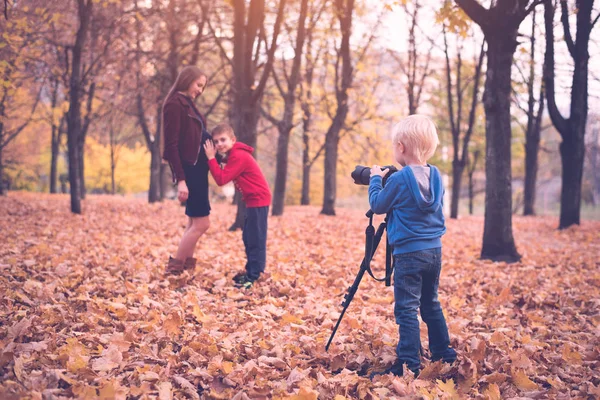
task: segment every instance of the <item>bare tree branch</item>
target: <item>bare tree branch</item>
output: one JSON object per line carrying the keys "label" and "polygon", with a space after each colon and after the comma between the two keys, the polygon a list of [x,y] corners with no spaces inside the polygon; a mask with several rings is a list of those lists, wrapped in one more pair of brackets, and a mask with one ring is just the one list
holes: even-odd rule
{"label": "bare tree branch", "polygon": [[593,21],[591,27],[591,29],[593,29],[595,25],[598,21],[600,18],[600,11],[599,13]]}
{"label": "bare tree branch", "polygon": [[22,124],[13,131],[7,134],[7,138],[0,145],[0,149],[2,149],[8,145],[18,134],[22,132],[24,128],[26,128],[29,123],[33,122],[33,118],[32,118],[34,114],[41,97],[41,93],[45,85],[41,84],[35,101],[33,105],[29,116],[23,124]]}
{"label": "bare tree branch", "polygon": [[575,44],[573,40],[569,23],[568,7],[565,0],[560,0],[561,10],[561,21],[563,26],[564,36],[565,41],[572,58],[576,58],[576,51]]}

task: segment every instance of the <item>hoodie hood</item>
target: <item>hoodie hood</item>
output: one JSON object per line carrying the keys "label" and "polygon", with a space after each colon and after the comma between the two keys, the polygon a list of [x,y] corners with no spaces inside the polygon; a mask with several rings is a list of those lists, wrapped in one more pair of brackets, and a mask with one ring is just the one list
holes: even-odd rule
{"label": "hoodie hood", "polygon": [[441,175],[436,167],[428,164],[427,166],[430,168],[430,177],[429,179],[431,196],[427,199],[424,198],[419,188],[419,185],[413,172],[411,167],[406,167],[402,169],[407,171],[405,175],[406,182],[411,194],[420,210],[429,213],[435,213],[442,207],[443,193],[443,184]]}
{"label": "hoodie hood", "polygon": [[254,149],[254,148],[244,143],[236,141],[232,147],[232,150],[240,150],[245,151],[251,154],[253,153]]}

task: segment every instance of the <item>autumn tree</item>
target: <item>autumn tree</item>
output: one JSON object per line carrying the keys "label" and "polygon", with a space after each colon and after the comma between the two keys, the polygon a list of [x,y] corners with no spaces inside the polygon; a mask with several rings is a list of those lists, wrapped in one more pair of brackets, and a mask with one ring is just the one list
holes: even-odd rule
{"label": "autumn tree", "polygon": [[[468,65],[463,65],[464,41],[460,35],[456,35],[455,66],[452,66],[448,36],[448,29],[444,23],[443,31],[445,62],[447,113],[452,138],[453,158],[452,163],[451,218],[458,218],[458,213],[462,178],[469,159],[469,146],[475,126],[477,107],[479,103],[480,85],[483,63],[485,57],[484,40],[479,45],[479,51],[475,55],[469,74]],[[468,110],[468,114],[462,113]]]}
{"label": "autumn tree", "polygon": [[296,105],[297,91],[301,76],[301,63],[303,58],[304,44],[306,37],[306,22],[308,10],[308,0],[301,0],[297,25],[295,43],[293,44],[294,54],[289,73],[287,70],[286,60],[283,60],[281,67],[283,78],[278,74],[278,68],[274,68],[272,74],[278,91],[283,99],[283,111],[280,119],[274,117],[268,112],[264,114],[278,130],[279,134],[277,145],[276,166],[275,184],[273,196],[272,209],[272,215],[276,216],[282,215],[284,210],[286,187],[288,171],[288,153],[290,137],[291,132],[295,124],[294,117]]}
{"label": "autumn tree", "polygon": [[[180,69],[186,65],[199,65],[207,74],[211,92],[216,88],[218,94],[211,96],[207,92],[198,100],[202,105],[201,110],[207,119],[221,101],[229,86],[228,78],[215,80],[215,76],[226,76],[225,67],[208,28],[208,20],[213,17],[217,21],[219,16],[209,0],[170,0],[166,3],[156,2],[142,4],[134,0],[132,6],[134,11],[131,20],[130,29],[132,41],[130,45],[134,57],[132,61],[135,66],[132,79],[135,84],[131,89],[134,94],[132,113],[136,116],[147,147],[151,156],[150,165],[150,180],[148,194],[149,203],[164,199],[166,191],[166,182],[167,164],[162,163],[159,146],[162,133],[162,105],[170,87],[174,82]],[[220,25],[214,28],[222,29]]]}
{"label": "autumn tree", "polygon": [[588,162],[588,172],[590,179],[590,198],[592,206],[598,206],[600,203],[600,116],[596,114],[591,114],[588,119],[588,131],[586,135],[587,148],[586,155]]}
{"label": "autumn tree", "polygon": [[310,205],[310,173],[312,167],[322,152],[323,145],[316,154],[311,156],[311,134],[313,125],[315,101],[313,94],[314,89],[313,85],[316,68],[326,47],[325,41],[320,41],[320,45],[315,45],[316,28],[324,9],[328,5],[328,1],[324,0],[318,9],[313,8],[311,12],[311,20],[307,28],[306,37],[306,46],[304,67],[303,78],[300,85],[301,95],[300,105],[302,112],[302,175],[301,198],[301,205]]}
{"label": "autumn tree", "polygon": [[554,72],[555,66],[554,25],[555,6],[552,0],[544,0],[545,14],[546,46],[544,79],[549,113],[553,124],[561,136],[560,152],[562,165],[562,183],[559,228],[563,229],[580,222],[582,182],[585,153],[585,135],[588,112],[588,74],[590,33],[600,17],[600,13],[593,21],[592,16],[594,0],[577,0],[575,4],[576,8],[576,31],[573,37],[569,20],[569,7],[566,0],[560,0],[562,27],[567,48],[574,64],[570,97],[570,113],[567,119],[559,111],[556,100]]}
{"label": "autumn tree", "polygon": [[[526,79],[527,95],[527,108],[524,109],[527,119],[525,130],[525,157],[524,202],[523,215],[535,215],[536,184],[537,180],[538,164],[538,156],[540,145],[542,126],[541,128],[542,117],[544,109],[544,84],[536,73],[536,52],[537,36],[536,11],[532,11],[532,22],[531,35],[529,39],[530,44],[528,66],[529,64],[528,75]],[[539,86],[537,98],[535,92]]]}
{"label": "autumn tree", "polygon": [[511,157],[511,72],[514,54],[518,44],[517,39],[519,27],[522,21],[541,0],[498,0],[487,9],[475,0],[454,0],[470,18],[482,28],[487,44],[487,56],[486,79],[483,100],[486,117],[486,193],[484,230],[481,257],[487,259],[515,262],[521,258],[516,248],[512,230],[512,188]]}
{"label": "autumn tree", "polygon": [[[32,17],[27,10],[15,8],[11,14],[11,19],[2,24],[0,32],[4,40],[0,49],[1,60],[0,65],[0,195],[5,195],[4,186],[5,179],[4,168],[3,151],[32,121],[40,99],[43,82],[38,80],[36,85],[36,77],[35,60],[41,55],[38,47],[34,45],[39,39],[34,29],[25,22]],[[44,21],[47,15],[40,16],[40,22]],[[8,19],[8,9],[4,10]]]}
{"label": "autumn tree", "polygon": [[341,36],[339,46],[336,50],[334,88],[335,86],[336,110],[334,116],[326,134],[325,143],[324,176],[324,190],[321,214],[330,215],[335,215],[335,206],[337,179],[338,148],[340,133],[344,125],[349,109],[348,104],[349,92],[353,79],[352,53],[350,46],[354,8],[354,0],[334,0],[334,6],[335,14],[339,22]]}
{"label": "autumn tree", "polygon": [[[229,61],[232,71],[232,95],[230,113],[230,119],[238,140],[256,148],[257,136],[257,127],[260,114],[260,106],[265,87],[272,70],[279,35],[284,15],[286,0],[279,1],[271,33],[267,36],[265,4],[264,0],[252,0],[248,2],[241,0],[234,0],[232,4],[233,10],[233,57],[230,59],[223,42],[223,38],[215,36],[216,41],[222,53]],[[235,221],[229,230],[240,229],[243,225],[245,214],[245,205],[239,200]]]}
{"label": "autumn tree", "polygon": [[[404,1],[400,3],[403,10],[407,18],[407,50],[406,54],[402,54],[392,51],[390,53],[396,61],[399,68],[402,73],[406,78],[405,89],[408,101],[408,115],[416,114],[421,104],[427,78],[431,75],[432,71],[431,60],[435,43],[434,41],[427,38],[422,33],[422,28],[419,23],[423,23],[423,18],[419,16],[423,9],[423,3],[419,0],[415,0],[411,2]],[[429,47],[424,50],[424,46]]]}

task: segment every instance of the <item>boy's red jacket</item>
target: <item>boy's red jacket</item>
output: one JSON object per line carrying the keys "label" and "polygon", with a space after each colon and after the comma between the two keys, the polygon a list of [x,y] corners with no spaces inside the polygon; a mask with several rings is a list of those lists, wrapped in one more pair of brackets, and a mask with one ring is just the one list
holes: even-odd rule
{"label": "boy's red jacket", "polygon": [[220,187],[229,182],[233,181],[237,189],[241,192],[243,200],[246,202],[247,207],[258,207],[269,206],[271,203],[271,193],[267,182],[256,161],[252,156],[253,148],[241,142],[236,142],[228,153],[228,160],[223,170],[220,166],[215,158],[208,161],[209,168],[214,179]]}

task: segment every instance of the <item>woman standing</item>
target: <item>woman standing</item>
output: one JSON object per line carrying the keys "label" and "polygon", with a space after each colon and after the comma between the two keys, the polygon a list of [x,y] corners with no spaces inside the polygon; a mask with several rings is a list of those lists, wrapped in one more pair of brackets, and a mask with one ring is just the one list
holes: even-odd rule
{"label": "woman standing", "polygon": [[193,256],[195,247],[199,239],[208,229],[210,225],[209,217],[210,209],[208,190],[208,170],[207,158],[202,145],[207,140],[211,138],[206,128],[206,121],[194,104],[194,99],[203,93],[207,82],[207,77],[196,66],[187,66],[181,70],[163,105],[164,146],[163,157],[170,165],[173,175],[173,179],[177,184],[178,200],[182,202],[186,201],[186,208],[185,213],[189,218],[188,224],[181,239],[175,258],[170,257],[166,269],[166,274],[179,274],[186,270],[193,272],[196,262]]}

